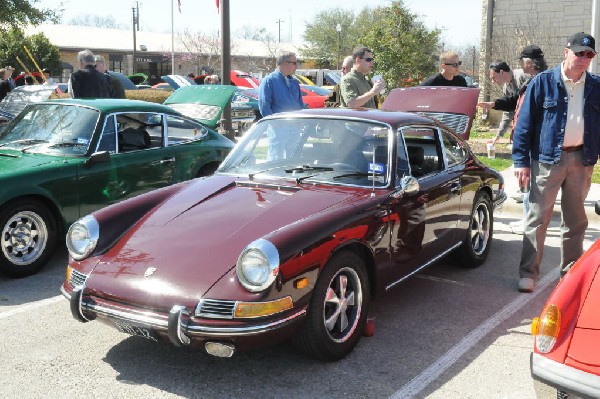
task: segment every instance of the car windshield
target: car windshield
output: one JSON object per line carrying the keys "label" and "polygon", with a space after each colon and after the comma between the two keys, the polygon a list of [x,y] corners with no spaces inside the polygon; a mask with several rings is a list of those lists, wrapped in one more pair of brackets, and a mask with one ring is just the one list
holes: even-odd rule
{"label": "car windshield", "polygon": [[272,177],[297,180],[297,182],[312,181],[351,185],[383,187],[388,185],[388,147],[390,139],[390,129],[387,125],[371,122],[342,119],[320,118],[284,118],[261,121],[245,135],[219,169],[220,173],[240,175],[247,175],[250,179]]}
{"label": "car windshield", "polygon": [[36,104],[29,106],[10,124],[6,128],[0,135],[0,148],[10,148],[33,152],[69,155],[81,155],[86,153],[100,115],[99,111],[85,107],[72,105],[58,104]]}

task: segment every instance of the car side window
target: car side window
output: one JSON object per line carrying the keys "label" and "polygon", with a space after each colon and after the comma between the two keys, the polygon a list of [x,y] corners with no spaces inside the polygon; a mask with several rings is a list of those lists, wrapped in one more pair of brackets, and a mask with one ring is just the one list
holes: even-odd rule
{"label": "car side window", "polygon": [[163,147],[164,140],[163,135],[163,118],[161,113],[122,113],[116,115],[118,142],[118,152],[126,152],[150,149],[159,148]]}
{"label": "car side window", "polygon": [[175,145],[185,142],[196,140],[200,140],[208,134],[208,129],[201,124],[187,119],[171,115],[167,115],[166,119],[168,131],[168,146]]}
{"label": "car side window", "polygon": [[417,178],[438,172],[444,169],[444,165],[440,142],[437,129],[424,127],[407,127],[401,129],[406,145],[411,175]]}
{"label": "car side window", "polygon": [[444,146],[444,151],[448,166],[452,166],[463,162],[467,155],[466,150],[460,141],[456,137],[445,131],[442,131],[442,138]]}
{"label": "car side window", "polygon": [[105,119],[105,123],[102,132],[96,151],[108,151],[115,154],[117,146],[117,139],[115,121],[115,115],[110,115]]}

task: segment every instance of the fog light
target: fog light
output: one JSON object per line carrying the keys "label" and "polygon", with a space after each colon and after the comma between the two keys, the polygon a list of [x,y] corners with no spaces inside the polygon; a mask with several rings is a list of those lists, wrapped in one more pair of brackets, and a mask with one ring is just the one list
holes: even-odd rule
{"label": "fog light", "polygon": [[208,354],[218,357],[223,357],[227,358],[232,357],[235,351],[235,346],[231,344],[222,343],[216,342],[205,342],[205,349]]}

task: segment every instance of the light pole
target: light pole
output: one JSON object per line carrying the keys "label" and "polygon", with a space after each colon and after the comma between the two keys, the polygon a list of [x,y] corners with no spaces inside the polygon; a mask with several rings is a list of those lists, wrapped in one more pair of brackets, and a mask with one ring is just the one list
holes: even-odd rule
{"label": "light pole", "polygon": [[276,22],[277,25],[278,23],[278,43],[282,42],[281,41],[281,24],[285,22],[280,19],[279,18]]}
{"label": "light pole", "polygon": [[337,56],[336,61],[337,65],[337,69],[340,70],[341,69],[340,62],[341,42],[341,31],[342,29],[341,24],[338,23],[336,26],[337,36],[338,34]]}
{"label": "light pole", "polygon": [[138,1],[134,1],[136,2],[132,2],[132,11],[133,33],[133,49],[132,70],[132,74],[135,74],[136,70],[136,30],[139,30],[139,8]]}

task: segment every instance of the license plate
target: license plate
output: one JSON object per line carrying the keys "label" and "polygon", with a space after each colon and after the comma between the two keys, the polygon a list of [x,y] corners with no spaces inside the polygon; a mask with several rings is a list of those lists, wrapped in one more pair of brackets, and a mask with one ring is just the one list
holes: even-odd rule
{"label": "license plate", "polygon": [[138,325],[135,325],[120,321],[115,321],[115,325],[118,330],[123,333],[144,338],[153,341],[158,342],[156,334],[150,329],[146,327]]}

